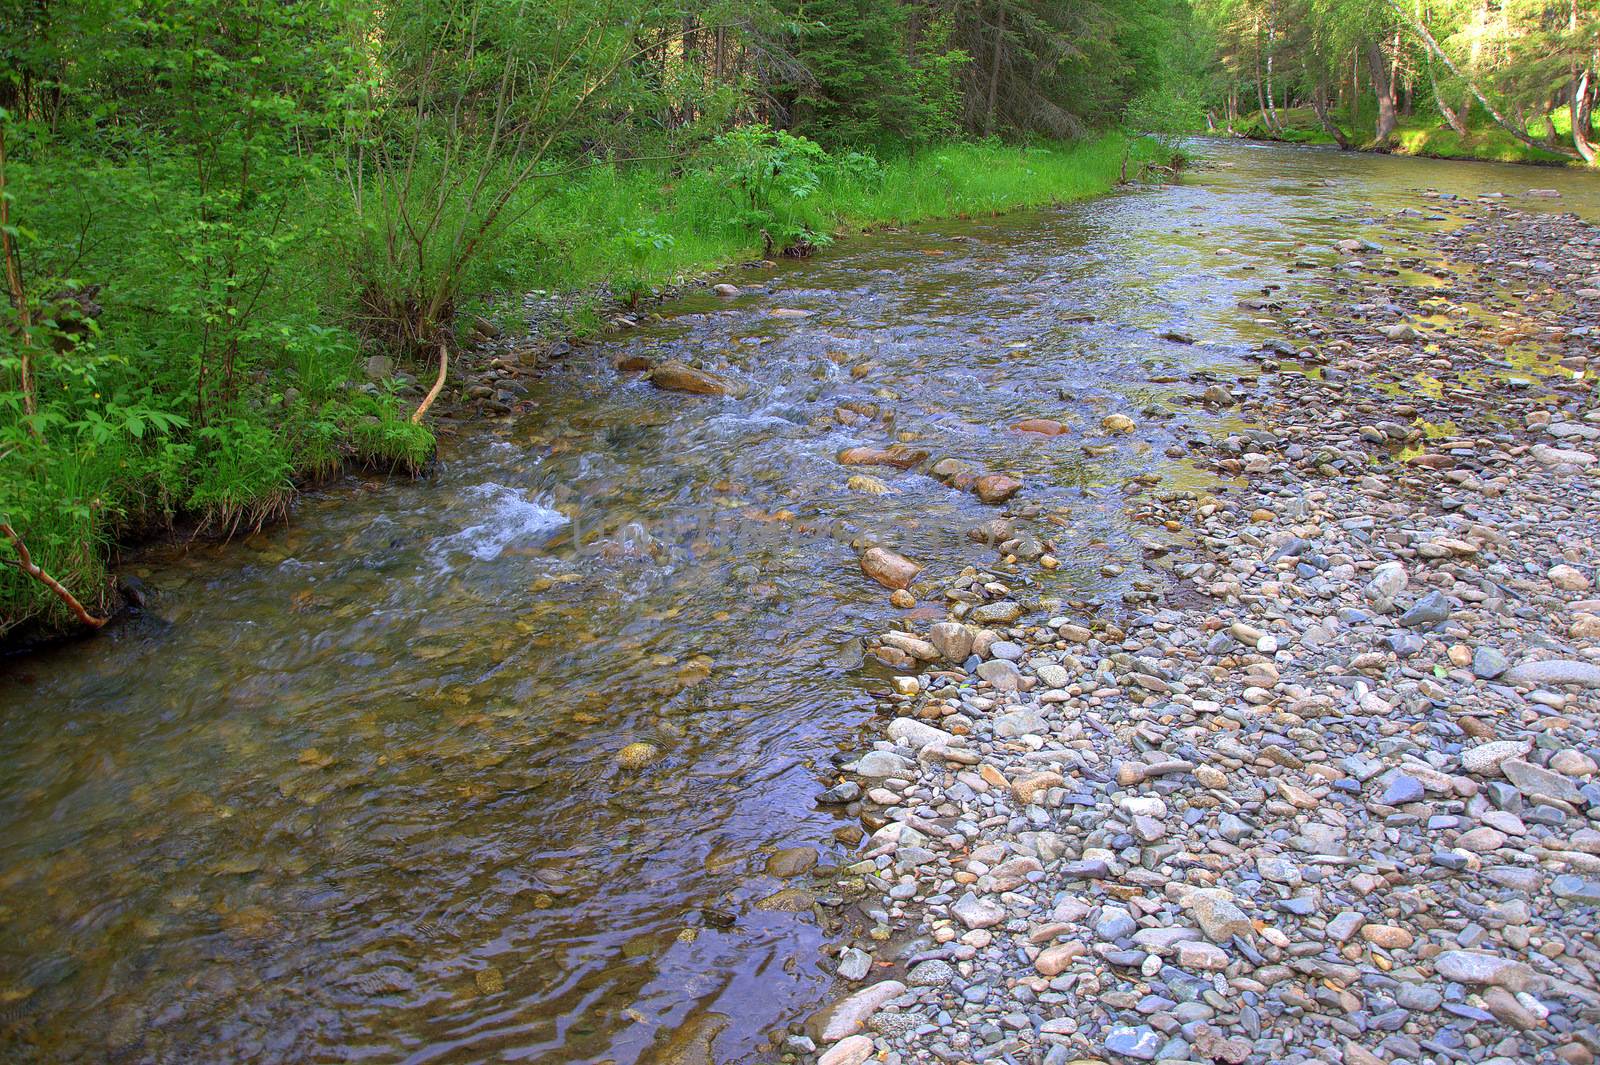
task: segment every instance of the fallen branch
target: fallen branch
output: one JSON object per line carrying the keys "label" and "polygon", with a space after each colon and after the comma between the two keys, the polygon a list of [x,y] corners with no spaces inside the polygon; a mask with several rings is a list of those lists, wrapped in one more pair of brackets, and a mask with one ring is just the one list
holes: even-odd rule
{"label": "fallen branch", "polygon": [[447,346],[442,340],[439,347],[440,355],[439,370],[437,378],[434,384],[411,418],[413,424],[419,423],[441,392],[446,379],[448,360]]}
{"label": "fallen branch", "polygon": [[93,616],[85,608],[67,589],[40,567],[32,561],[31,554],[20,536],[9,523],[0,523],[0,532],[10,539],[18,556],[17,564],[20,570],[44,584],[73,612],[84,625],[97,629],[105,625],[108,619]]}

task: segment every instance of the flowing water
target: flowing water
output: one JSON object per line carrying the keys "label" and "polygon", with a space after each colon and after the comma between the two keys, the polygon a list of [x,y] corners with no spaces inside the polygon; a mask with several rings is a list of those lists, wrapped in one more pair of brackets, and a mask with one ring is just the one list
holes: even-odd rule
{"label": "flowing water", "polygon": [[[1600,214],[1596,180],[1582,175],[1257,146],[1202,144],[1205,165],[1175,187],[1134,191],[1058,210],[881,233],[740,278],[742,298],[683,298],[625,338],[581,349],[535,385],[533,409],[446,439],[437,472],[422,482],[345,483],[305,498],[288,523],[233,544],[157,555],[137,565],[154,594],[149,611],[90,640],[0,664],[0,1058],[26,1062],[682,1060],[752,1060],[767,1032],[821,1002],[831,982],[814,918],[755,906],[784,885],[761,872],[771,847],[814,844],[828,865],[848,856],[830,834],[844,822],[814,801],[873,713],[867,693],[887,672],[863,661],[858,639],[905,617],[857,570],[852,544],[875,538],[949,576],[977,554],[964,532],[996,512],[920,473],[871,468],[890,493],[852,491],[837,451],[898,440],[1024,478],[1034,534],[1055,539],[1062,569],[1018,580],[1029,593],[1122,608],[1138,548],[1120,502],[1127,478],[1154,473],[1166,488],[1210,483],[1182,462],[1183,440],[1231,426],[1192,403],[1203,376],[1241,373],[1243,352],[1275,334],[1239,301],[1294,283],[1297,262],[1328,257],[1333,240],[1380,232],[1427,187],[1462,193],[1561,186],[1566,197],[1532,205]],[[744,395],[723,400],[666,393],[610,368],[620,355],[681,358],[735,377]],[[616,751],[635,740],[657,745],[661,758],[641,771],[618,768]],[[1007,428],[1026,416],[1060,419],[1073,431],[1048,439]],[[1141,431],[1105,439],[1098,424],[1111,411],[1133,415]]]}

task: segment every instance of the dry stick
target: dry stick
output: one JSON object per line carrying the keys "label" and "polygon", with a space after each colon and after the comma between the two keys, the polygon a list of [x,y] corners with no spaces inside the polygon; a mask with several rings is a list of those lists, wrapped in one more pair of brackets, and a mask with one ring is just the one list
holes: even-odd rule
{"label": "dry stick", "polygon": [[434,384],[411,418],[413,424],[419,423],[440,393],[445,382],[448,364],[448,356],[446,344],[442,340],[439,346],[440,356],[439,373]]}
{"label": "dry stick", "polygon": [[9,523],[0,523],[0,530],[11,540],[19,559],[17,563],[21,571],[38,580],[54,593],[65,605],[69,607],[82,623],[92,628],[98,629],[106,624],[107,619],[94,617],[85,608],[67,589],[34,562],[24,542]]}

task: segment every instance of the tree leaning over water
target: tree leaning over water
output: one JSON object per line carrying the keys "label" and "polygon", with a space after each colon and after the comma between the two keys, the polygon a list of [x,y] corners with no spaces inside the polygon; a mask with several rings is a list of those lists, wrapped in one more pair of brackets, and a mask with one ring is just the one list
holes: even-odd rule
{"label": "tree leaning over water", "polygon": [[[1596,165],[1594,114],[1600,71],[1600,2],[1588,0],[1197,0],[1196,6],[1217,40],[1217,70],[1210,101],[1228,125],[1242,120],[1241,99],[1253,103],[1265,130],[1282,136],[1281,110],[1310,106],[1323,130],[1344,147],[1363,141],[1388,147],[1405,120],[1430,114],[1460,138],[1473,135],[1469,126],[1493,126],[1521,145],[1538,152]],[[1364,120],[1371,134],[1346,137],[1339,118],[1353,131]]]}

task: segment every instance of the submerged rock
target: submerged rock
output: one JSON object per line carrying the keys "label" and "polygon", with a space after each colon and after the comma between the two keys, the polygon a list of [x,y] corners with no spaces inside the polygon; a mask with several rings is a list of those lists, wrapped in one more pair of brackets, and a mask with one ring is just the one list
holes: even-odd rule
{"label": "submerged rock", "polygon": [[626,770],[637,770],[645,768],[660,758],[660,751],[654,744],[643,742],[634,742],[623,747],[616,755],[617,765]]}
{"label": "submerged rock", "polygon": [[909,469],[927,458],[928,453],[924,450],[897,445],[886,448],[855,447],[842,450],[837,457],[839,464],[850,466],[871,465],[882,465],[902,469]]}
{"label": "submerged rock", "polygon": [[1123,414],[1111,414],[1104,417],[1101,422],[1102,429],[1112,434],[1125,434],[1133,432],[1137,426],[1132,418]]}
{"label": "submerged rock", "polygon": [[789,878],[802,875],[816,866],[819,856],[816,848],[808,846],[797,846],[778,850],[769,856],[765,864],[765,870],[768,875],[780,878]]}
{"label": "submerged rock", "polygon": [[731,383],[717,375],[674,360],[653,367],[649,372],[649,381],[659,389],[705,395],[729,395],[732,390]]}

